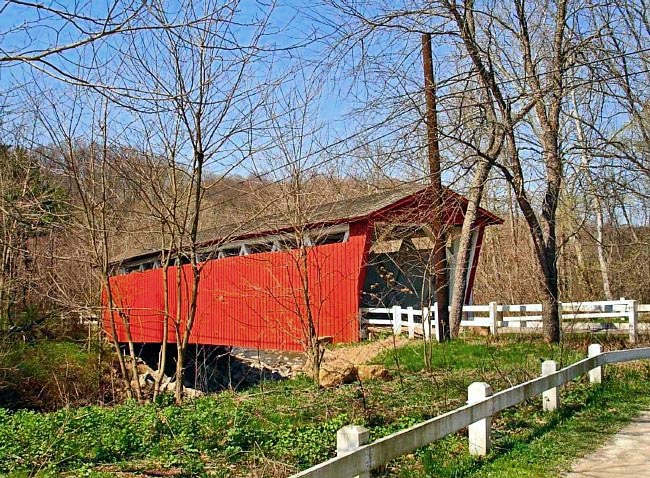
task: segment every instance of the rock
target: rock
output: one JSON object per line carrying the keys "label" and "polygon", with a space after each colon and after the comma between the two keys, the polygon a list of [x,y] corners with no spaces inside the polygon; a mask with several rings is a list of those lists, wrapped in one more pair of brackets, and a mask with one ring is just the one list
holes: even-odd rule
{"label": "rock", "polygon": [[333,336],[318,336],[317,339],[318,344],[322,346],[323,345],[332,344],[333,342]]}
{"label": "rock", "polygon": [[384,367],[380,365],[359,365],[357,368],[357,373],[358,379],[362,381],[375,380],[388,381],[393,379],[389,371]]}
{"label": "rock", "polygon": [[156,371],[155,371],[150,367],[143,361],[139,359],[136,366],[136,369],[139,375],[154,375]]}
{"label": "rock", "polygon": [[319,375],[319,385],[327,388],[354,382],[357,378],[357,368],[352,365],[347,365],[340,368],[335,369],[321,368]]}
{"label": "rock", "polygon": [[137,367],[139,383],[141,388],[146,388],[144,387],[152,386],[155,381],[156,373],[158,372],[153,370],[149,367],[145,365],[138,364]]}
{"label": "rock", "polygon": [[387,369],[380,365],[362,365],[356,366],[348,364],[333,368],[331,365],[321,368],[319,376],[319,382],[322,387],[331,387],[343,384],[351,383],[357,380],[365,381],[370,380],[380,380],[387,381],[393,379]]}
{"label": "rock", "polygon": [[202,391],[195,389],[187,387],[185,387],[183,391],[183,394],[185,398],[189,398],[191,399],[200,397],[206,395]]}
{"label": "rock", "polygon": [[[186,398],[197,398],[206,395],[202,391],[188,387],[183,387],[183,396]],[[163,392],[173,393],[175,389],[176,383],[175,381],[168,381],[161,383],[160,391]]]}
{"label": "rock", "polygon": [[[141,389],[145,389],[153,385],[157,372],[150,367],[141,359],[137,358],[136,361],[136,370],[138,378],[139,385]],[[128,356],[126,361],[125,359],[125,364],[129,377],[131,377],[133,364]],[[131,387],[135,388],[135,381],[131,380]]]}

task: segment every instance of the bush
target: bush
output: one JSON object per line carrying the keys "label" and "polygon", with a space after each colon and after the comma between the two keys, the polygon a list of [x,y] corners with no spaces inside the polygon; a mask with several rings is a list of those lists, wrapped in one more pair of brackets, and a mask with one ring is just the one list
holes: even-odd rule
{"label": "bush", "polygon": [[83,405],[97,402],[101,397],[102,388],[101,383],[106,367],[98,361],[98,351],[89,351],[77,343],[66,341],[41,341],[33,343],[17,342],[10,343],[7,339],[0,346],[0,406],[15,409],[25,408],[41,410],[54,410],[62,407]]}

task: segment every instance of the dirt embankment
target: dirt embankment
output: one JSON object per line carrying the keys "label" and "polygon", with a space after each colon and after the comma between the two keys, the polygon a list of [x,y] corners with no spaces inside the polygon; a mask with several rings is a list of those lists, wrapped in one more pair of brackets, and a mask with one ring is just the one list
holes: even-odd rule
{"label": "dirt embankment", "polygon": [[[369,366],[365,365],[386,350],[405,345],[409,341],[404,337],[396,336],[383,339],[363,342],[356,344],[342,345],[326,349],[321,366],[321,371],[319,381],[323,386],[331,386],[352,381],[358,379],[387,379],[390,374],[381,366]],[[240,349],[232,352],[234,356],[253,367],[278,376],[284,378],[291,377],[301,373],[310,373],[309,367],[305,367],[307,355],[303,353],[291,352],[259,351]]]}
{"label": "dirt embankment", "polygon": [[396,336],[374,341],[366,342],[350,346],[333,348],[326,350],[323,360],[322,367],[329,369],[343,368],[350,365],[355,366],[367,363],[383,352],[391,349],[395,347],[400,347],[408,343],[408,339],[401,336]]}

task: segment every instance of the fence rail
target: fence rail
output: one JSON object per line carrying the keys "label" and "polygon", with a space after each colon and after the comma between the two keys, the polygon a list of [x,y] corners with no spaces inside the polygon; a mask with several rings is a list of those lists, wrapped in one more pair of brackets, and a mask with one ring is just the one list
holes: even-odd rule
{"label": "fence rail", "polygon": [[[638,304],[635,300],[622,299],[609,301],[569,302],[560,304],[562,326],[564,331],[588,331],[608,329],[628,329],[631,342],[637,343],[639,313],[650,313],[650,304]],[[500,304],[492,302],[487,305],[467,305],[463,307],[463,319],[460,326],[467,327],[489,327],[491,332],[495,334],[501,329],[535,330],[541,328],[543,306],[539,304]],[[361,308],[362,317],[362,325],[391,326],[395,334],[400,334],[404,328],[412,338],[417,334],[439,338],[438,308],[436,302],[431,308],[415,309],[411,307],[404,308],[398,305],[388,308]],[[606,322],[596,322],[599,318]],[[621,319],[617,323],[614,319]]]}
{"label": "fence rail", "polygon": [[358,426],[343,427],[337,434],[337,452],[338,456],[292,476],[292,478],[369,477],[370,471],[386,464],[390,461],[469,426],[469,452],[476,455],[486,455],[490,446],[490,419],[496,413],[542,393],[544,410],[551,411],[559,407],[558,387],[588,372],[591,383],[600,383],[602,379],[602,369],[603,365],[650,358],[650,347],[601,353],[600,345],[594,344],[588,348],[589,357],[558,371],[555,361],[545,361],[542,365],[542,376],[494,394],[487,383],[475,382],[468,388],[468,404],[464,406],[367,444],[368,430]]}

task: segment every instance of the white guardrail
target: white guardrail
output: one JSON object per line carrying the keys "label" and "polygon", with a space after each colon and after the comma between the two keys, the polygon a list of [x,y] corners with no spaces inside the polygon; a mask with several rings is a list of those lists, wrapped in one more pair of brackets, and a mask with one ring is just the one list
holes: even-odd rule
{"label": "white guardrail", "polygon": [[[607,301],[573,302],[560,303],[562,330],[569,332],[617,329],[628,330],[631,342],[636,343],[638,336],[638,319],[640,313],[650,313],[650,304],[638,304],[636,300],[623,299]],[[492,302],[487,305],[467,305],[463,307],[463,319],[460,326],[467,327],[489,327],[492,334],[496,334],[501,329],[538,330],[542,325],[542,304],[521,304],[509,305]],[[417,333],[427,338],[433,335],[439,340],[438,313],[437,302],[431,308],[415,309],[411,307],[404,308],[398,305],[388,308],[362,308],[362,325],[391,326],[395,334],[400,334],[404,328],[412,339]]]}
{"label": "white guardrail", "polygon": [[543,361],[541,377],[493,394],[489,385],[483,382],[475,382],[469,386],[467,405],[387,436],[372,443],[368,443],[369,430],[359,426],[346,426],[337,431],[337,456],[292,476],[292,478],[347,478],[356,476],[366,478],[370,476],[370,471],[386,464],[390,461],[467,427],[470,454],[486,455],[490,447],[490,431],[491,417],[499,412],[542,393],[544,411],[552,411],[559,407],[558,387],[588,372],[591,383],[601,383],[604,365],[650,358],[650,348],[641,348],[601,353],[601,346],[593,343],[588,350],[589,357],[558,371],[556,361]]}

